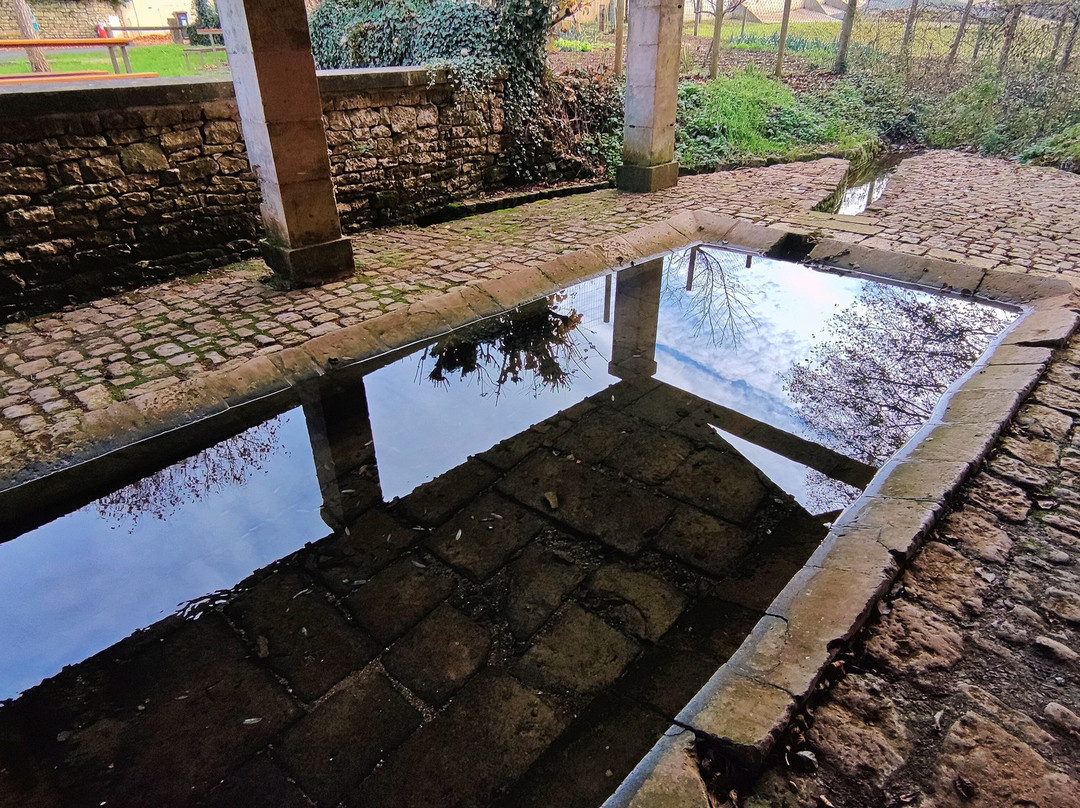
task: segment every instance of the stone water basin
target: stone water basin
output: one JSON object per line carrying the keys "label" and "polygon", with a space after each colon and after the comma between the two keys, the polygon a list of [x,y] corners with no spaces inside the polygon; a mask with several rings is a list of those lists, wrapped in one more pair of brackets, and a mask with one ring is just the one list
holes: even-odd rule
{"label": "stone water basin", "polygon": [[180,430],[161,438],[156,471],[90,462],[84,472],[93,500],[9,514],[0,552],[0,709],[0,805],[385,805],[600,806],[765,617],[772,602],[815,554],[837,518],[931,417],[940,401],[1016,318],[1019,310],[711,245],[698,245],[594,278],[424,344],[345,367],[225,414],[216,429]]}

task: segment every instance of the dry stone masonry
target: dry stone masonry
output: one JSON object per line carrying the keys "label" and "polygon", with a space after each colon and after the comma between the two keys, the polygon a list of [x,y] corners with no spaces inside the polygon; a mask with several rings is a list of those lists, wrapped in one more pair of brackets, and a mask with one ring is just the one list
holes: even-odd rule
{"label": "dry stone masonry", "polygon": [[[105,0],[37,0],[29,3],[40,28],[41,36],[49,38],[71,38],[95,36],[95,29],[97,25],[118,14],[118,7]],[[21,38],[16,20],[13,0],[0,0],[0,38]]]}
{"label": "dry stone masonry", "polygon": [[[104,296],[117,291],[254,257],[260,232],[258,186],[246,154],[231,84],[219,81],[179,84],[166,79],[150,84],[43,92],[3,92],[5,115],[0,122],[0,321]],[[476,193],[493,177],[502,142],[501,85],[484,105],[461,99],[443,75],[421,70],[399,69],[382,71],[352,71],[323,76],[320,84],[339,211],[344,225],[354,229],[401,215],[415,217]]]}

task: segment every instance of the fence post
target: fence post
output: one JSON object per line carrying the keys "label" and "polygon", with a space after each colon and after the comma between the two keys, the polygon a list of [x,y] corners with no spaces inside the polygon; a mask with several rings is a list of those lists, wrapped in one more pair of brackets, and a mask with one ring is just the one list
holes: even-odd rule
{"label": "fence post", "polygon": [[905,29],[900,48],[900,57],[905,60],[910,56],[911,45],[914,34],[916,21],[918,13],[918,0],[911,0],[905,24]]}
{"label": "fence post", "polygon": [[625,5],[628,0],[615,0],[615,29],[614,66],[614,76],[617,78],[621,76],[623,72],[623,46],[625,22]]}
{"label": "fence post", "polygon": [[847,0],[847,3],[838,45],[836,61],[834,67],[834,72],[838,74],[846,73],[849,47],[857,11],[857,0]]}
{"label": "fence post", "polygon": [[719,52],[721,45],[721,34],[725,11],[724,4],[724,0],[715,0],[714,21],[714,29],[710,54],[709,76],[710,80],[716,79],[718,75]]}
{"label": "fence post", "polygon": [[963,39],[973,6],[975,0],[967,0],[967,2],[961,16],[958,27],[957,32],[949,53],[946,64],[950,66],[954,63]]}
{"label": "fence post", "polygon": [[783,67],[786,45],[786,41],[792,4],[792,0],[785,0],[784,4],[783,11],[775,72],[776,78],[780,79],[783,75]]}
{"label": "fence post", "polygon": [[1016,5],[1009,13],[1003,40],[1002,48],[997,65],[998,72],[1000,72],[1005,68],[1010,51],[1014,40],[1022,9],[1020,5]]}

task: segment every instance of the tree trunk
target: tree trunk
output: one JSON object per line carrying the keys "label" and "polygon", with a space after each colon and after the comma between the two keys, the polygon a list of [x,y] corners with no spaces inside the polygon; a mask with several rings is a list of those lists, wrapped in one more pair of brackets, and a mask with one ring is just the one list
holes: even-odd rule
{"label": "tree trunk", "polygon": [[974,2],[974,0],[967,0],[965,7],[960,20],[955,38],[951,47],[949,55],[947,59],[947,65],[951,66],[955,62],[967,27]]}
{"label": "tree trunk", "polygon": [[[857,0],[848,0],[837,49],[837,56],[833,71],[838,74],[846,73],[849,47],[857,11]],[[969,4],[974,0],[968,0]]]}
{"label": "tree trunk", "polygon": [[906,20],[904,33],[900,49],[900,55],[902,59],[907,59],[910,55],[912,41],[914,36],[916,20],[918,13],[918,0],[911,0]]}
{"label": "tree trunk", "polygon": [[1080,28],[1080,11],[1078,11],[1069,37],[1065,46],[1060,64],[1060,72],[1065,73],[1068,68],[1072,53]]}
{"label": "tree trunk", "polygon": [[702,4],[703,0],[695,0],[693,28],[693,35],[695,38],[699,36],[699,31],[702,13]]}
{"label": "tree trunk", "polygon": [[615,77],[621,76],[623,72],[623,51],[625,8],[626,0],[615,0],[615,36],[614,59],[614,73]]}
{"label": "tree trunk", "polygon": [[724,0],[715,0],[714,27],[710,56],[709,79],[716,79],[718,74],[719,53],[721,45],[721,38],[722,28],[725,10],[724,5]]}
{"label": "tree trunk", "polygon": [[[40,38],[34,24],[34,15],[25,0],[14,0],[14,11],[21,37],[25,39],[36,39]],[[37,48],[27,48],[26,52],[32,72],[52,72],[43,50]]]}
{"label": "tree trunk", "polygon": [[786,41],[792,5],[792,0],[785,0],[778,45],[778,51],[775,72],[776,78],[782,78],[783,74],[783,67],[786,45]]}
{"label": "tree trunk", "polygon": [[1019,5],[1010,11],[1004,35],[1002,50],[998,62],[998,71],[1000,72],[1005,68],[1011,48],[1013,43],[1022,8]]}

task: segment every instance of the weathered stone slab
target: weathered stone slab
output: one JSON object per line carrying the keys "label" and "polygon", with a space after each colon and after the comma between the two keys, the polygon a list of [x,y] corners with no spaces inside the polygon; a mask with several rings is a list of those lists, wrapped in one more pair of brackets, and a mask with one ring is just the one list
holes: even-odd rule
{"label": "weathered stone slab", "polygon": [[[550,517],[586,535],[595,536],[605,543],[630,554],[638,553],[664,524],[674,508],[675,503],[632,481],[620,480],[614,475],[567,458],[539,452],[513,470],[497,484],[501,491],[519,502],[537,510],[547,512]],[[549,491],[555,495],[559,507],[553,509],[546,495]]]}
{"label": "weathered stone slab", "polygon": [[971,467],[970,460],[911,460],[895,461],[885,466],[873,484],[866,489],[866,494],[874,497],[918,500],[934,502],[942,500],[958,488],[968,475]]}
{"label": "weathered stone slab", "polygon": [[852,637],[860,628],[876,603],[891,584],[893,570],[887,569],[866,574],[844,569],[806,567],[792,579],[786,588],[775,598],[766,615],[728,663],[734,670],[741,671],[758,681],[775,686],[800,699],[809,693],[838,645]]}
{"label": "weathered stone slab", "polygon": [[420,724],[421,716],[393,687],[384,675],[376,673],[357,678],[336,691],[285,733],[280,749],[282,759],[308,793],[322,804],[335,805],[362,779],[371,771],[379,760],[409,736]]}
{"label": "weathered stone slab", "polygon": [[669,583],[647,573],[630,569],[620,563],[602,567],[593,573],[589,582],[589,592],[599,601],[595,606],[608,620],[629,633],[653,642],[661,637],[682,612],[687,602],[687,597]]}
{"label": "weathered stone slab", "polygon": [[917,548],[933,526],[942,507],[942,503],[893,498],[880,498],[864,496],[846,510],[834,524],[833,531],[839,533],[849,530],[874,530],[876,540],[892,553],[906,559]]}
{"label": "weathered stone slab", "polygon": [[1015,327],[1010,330],[1002,344],[1009,345],[1026,345],[1048,347],[1058,347],[1064,344],[1075,330],[1078,319],[1075,312],[1062,308],[1034,311],[1023,318]]}
{"label": "weathered stone slab", "polygon": [[543,625],[569,594],[585,578],[585,571],[570,558],[534,544],[525,549],[519,557],[509,566],[509,579],[505,611],[510,630],[516,638],[523,639],[530,636]]}
{"label": "weathered stone slab", "polygon": [[504,673],[484,671],[472,680],[445,711],[415,734],[392,755],[376,773],[362,782],[349,802],[367,808],[399,808],[403,806],[462,806],[484,804],[498,790],[506,788],[519,778],[561,732],[564,724],[538,696]]}
{"label": "weathered stone slab", "polygon": [[688,457],[662,487],[663,491],[669,495],[707,511],[727,522],[739,525],[745,524],[757,510],[766,495],[766,489],[749,463],[733,453],[712,449],[702,449]]}
{"label": "weathered stone slab", "polygon": [[710,797],[700,774],[694,751],[694,734],[685,728],[673,726],[663,736],[608,800],[603,804],[603,808],[711,808],[715,803]]}
{"label": "weathered stone slab", "polygon": [[538,636],[536,642],[515,665],[515,672],[524,680],[544,688],[575,695],[588,694],[602,689],[613,683],[639,651],[638,644],[609,626],[598,618],[576,605],[571,604],[564,607]]}
{"label": "weathered stone slab", "polygon": [[930,424],[919,431],[908,444],[913,447],[902,455],[905,460],[922,461],[928,460],[947,461],[967,459],[972,463],[978,463],[989,453],[1000,431],[1000,424],[989,424],[947,423],[945,424]]}
{"label": "weathered stone slab", "polygon": [[730,744],[730,751],[749,767],[759,765],[789,722],[796,709],[796,700],[787,692],[777,687],[759,682],[730,665],[724,665],[714,675],[676,718],[678,724],[691,727]]}
{"label": "weathered stone slab", "polygon": [[555,745],[542,756],[512,791],[506,803],[517,808],[549,808],[580,805],[600,806],[670,726],[670,721],[643,707],[621,699],[600,697],[571,725]]}
{"label": "weathered stone slab", "polygon": [[310,579],[292,572],[284,571],[269,575],[228,604],[225,612],[243,628],[251,643],[265,649],[267,663],[288,680],[301,698],[309,702],[318,699],[332,686],[353,671],[361,668],[377,654],[379,648],[368,636],[349,623]]}
{"label": "weathered stone slab", "polygon": [[385,667],[393,676],[426,701],[440,707],[484,664],[491,644],[491,638],[486,628],[447,604],[442,604],[394,645],[382,660]]}
{"label": "weathered stone slab", "polygon": [[718,519],[700,510],[687,506],[679,506],[654,543],[655,548],[711,575],[722,575],[749,548],[753,540],[752,536],[743,529]]}
{"label": "weathered stone slab", "polygon": [[963,424],[984,424],[999,425],[1007,421],[1018,408],[1024,396],[1018,391],[979,389],[969,389],[965,387],[956,392],[945,402],[944,407],[940,406],[935,410],[935,414],[930,423]]}
{"label": "weathered stone slab", "polygon": [[544,526],[543,520],[515,503],[496,493],[490,493],[482,496],[453,517],[426,540],[428,548],[450,566],[465,573],[477,581],[483,581],[502,566],[513,553],[534,539]]}
{"label": "weathered stone slab", "polygon": [[400,559],[377,574],[347,598],[346,604],[358,622],[380,642],[386,645],[407,630],[449,595],[453,587],[452,581],[444,571],[433,568],[413,554]]}

